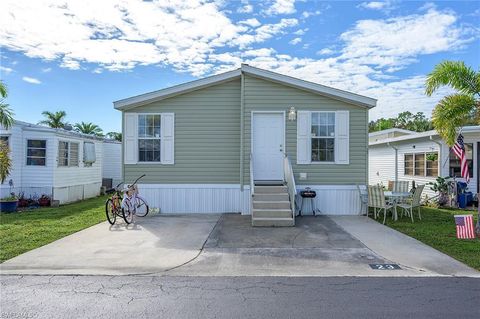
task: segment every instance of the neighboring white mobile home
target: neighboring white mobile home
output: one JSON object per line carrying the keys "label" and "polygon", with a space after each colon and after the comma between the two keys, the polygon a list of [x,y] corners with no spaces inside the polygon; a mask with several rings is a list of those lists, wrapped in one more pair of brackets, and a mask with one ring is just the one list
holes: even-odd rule
{"label": "neighboring white mobile home", "polygon": [[375,99],[252,67],[244,64],[239,69],[157,91],[114,102],[115,108],[122,111],[123,125],[123,167],[125,179],[130,182],[144,173],[146,177],[140,181],[140,191],[154,207],[160,207],[162,212],[186,213],[239,212],[252,215],[253,225],[291,225],[295,186],[299,189],[310,187],[317,191],[316,205],[325,214],[360,214],[359,196],[355,184],[367,184],[368,110],[376,105]]}
{"label": "neighboring white mobile home", "polygon": [[121,148],[122,147],[121,143],[115,140],[105,139],[103,143],[102,171],[102,175],[103,179],[107,179],[111,181],[113,187],[123,181],[122,174],[122,161],[121,157],[122,153]]}
{"label": "neighboring white mobile home", "polygon": [[[0,138],[8,143],[13,164],[10,176],[0,185],[1,197],[7,196],[13,190],[17,195],[23,192],[26,197],[48,195],[62,204],[100,195],[102,179],[103,139],[63,129],[54,129],[47,127],[18,121],[8,131],[0,127]],[[121,171],[119,164],[117,164],[118,170]],[[121,144],[116,144],[119,150]]]}
{"label": "neighboring white mobile home", "polygon": [[[386,186],[388,181],[401,180],[415,181],[416,183],[423,184],[434,181],[437,176],[448,177],[454,177],[460,181],[465,181],[461,178],[459,161],[435,130],[420,133],[398,129],[390,129],[369,134],[369,184],[376,184],[381,183]],[[474,193],[479,192],[480,148],[480,126],[471,126],[462,128],[470,175],[470,182],[467,188]],[[430,196],[434,195],[427,185],[424,192]]]}

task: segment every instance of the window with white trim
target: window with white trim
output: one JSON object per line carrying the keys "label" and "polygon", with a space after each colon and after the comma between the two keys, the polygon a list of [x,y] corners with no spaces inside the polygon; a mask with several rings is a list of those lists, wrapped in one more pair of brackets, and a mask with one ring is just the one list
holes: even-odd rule
{"label": "window with white trim", "polygon": [[161,114],[140,114],[138,117],[138,162],[161,162]]}
{"label": "window with white trim", "polygon": [[31,166],[45,166],[46,164],[46,140],[29,140],[31,139],[27,140],[27,150],[26,165]]}
{"label": "window with white trim", "polygon": [[311,162],[335,162],[335,112],[311,112]]}
{"label": "window with white trim", "polygon": [[79,166],[79,143],[75,142],[59,141],[58,152],[58,167],[72,167]]}
{"label": "window with white trim", "polygon": [[0,142],[2,142],[6,145],[9,146],[9,136],[0,136]]}

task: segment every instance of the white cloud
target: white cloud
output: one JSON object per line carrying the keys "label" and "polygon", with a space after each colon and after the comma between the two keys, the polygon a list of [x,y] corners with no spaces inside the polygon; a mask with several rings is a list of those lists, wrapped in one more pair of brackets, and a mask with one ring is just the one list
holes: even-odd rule
{"label": "white cloud", "polygon": [[243,6],[242,6],[237,9],[237,13],[249,13],[253,12],[253,6],[246,1],[242,1]]}
{"label": "white cloud", "polygon": [[300,36],[305,34],[309,29],[310,28],[303,28],[305,29],[300,29],[292,33],[295,35],[299,35]]}
{"label": "white cloud", "polygon": [[3,4],[4,10],[0,10],[0,41],[6,49],[23,52],[26,56],[50,61],[55,60],[63,67],[74,70],[84,68],[84,64],[93,64],[97,67],[113,71],[127,70],[139,65],[157,65],[170,66],[177,70],[201,75],[212,70],[214,66],[209,61],[209,56],[222,48],[247,48],[278,35],[284,34],[285,30],[298,24],[297,19],[282,19],[278,22],[262,25],[255,18],[247,19],[242,24],[231,21],[221,9],[219,2],[207,2],[199,0],[166,2],[162,1],[149,2],[143,1],[139,2],[115,0],[71,2],[67,4],[53,0],[40,0],[32,2],[25,0],[5,0]]}
{"label": "white cloud", "polygon": [[302,17],[304,18],[308,18],[312,16],[320,15],[321,13],[320,9],[315,11],[305,11],[302,13]]}
{"label": "white cloud", "polygon": [[41,84],[42,82],[38,79],[31,77],[25,76],[21,78],[23,79],[22,80],[29,83],[34,84]]}
{"label": "white cloud", "polygon": [[364,2],[360,3],[357,7],[367,9],[382,11],[386,13],[389,13],[396,8],[395,1],[391,0],[388,0],[384,1],[378,1]]}
{"label": "white cloud", "polygon": [[8,67],[0,66],[0,71],[1,71],[0,73],[2,73],[2,72],[6,75],[11,74],[9,73],[13,72],[13,69]]}
{"label": "white cloud", "polygon": [[329,48],[326,48],[322,49],[316,52],[316,54],[321,55],[331,55],[335,53],[335,51],[333,49]]}
{"label": "white cloud", "polygon": [[303,40],[299,37],[295,38],[288,42],[290,43],[288,44],[295,45],[301,42]]}
{"label": "white cloud", "polygon": [[52,68],[48,67],[47,68],[43,68],[40,70],[44,73],[48,73],[52,71]]}
{"label": "white cloud", "polygon": [[273,55],[273,54],[277,52],[274,49],[270,48],[260,48],[262,49],[250,50],[244,51],[243,54],[244,57],[265,57]]}
{"label": "white cloud", "polygon": [[467,43],[473,40],[457,22],[457,16],[451,12],[442,12],[433,9],[422,15],[414,15],[404,16],[382,20],[359,20],[352,29],[342,34],[341,38],[345,43],[342,56],[343,59],[356,60],[357,63],[375,65],[382,67],[401,67],[416,61],[416,55],[429,54],[460,49]]}
{"label": "white cloud", "polygon": [[295,13],[296,12],[295,5],[295,0],[275,0],[269,8],[265,10],[265,14],[270,15],[291,14]]}
{"label": "white cloud", "polygon": [[261,23],[255,18],[251,18],[249,19],[243,20],[237,23],[247,25],[253,27],[257,27],[261,25]]}

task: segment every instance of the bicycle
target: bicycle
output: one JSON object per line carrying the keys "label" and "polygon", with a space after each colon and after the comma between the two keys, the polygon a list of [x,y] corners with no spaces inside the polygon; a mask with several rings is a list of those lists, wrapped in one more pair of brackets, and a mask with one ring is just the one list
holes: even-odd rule
{"label": "bicycle", "polygon": [[133,222],[133,216],[145,217],[149,212],[149,207],[147,202],[144,198],[139,195],[138,191],[137,182],[146,175],[144,174],[135,180],[133,184],[127,185],[127,189],[124,190],[124,194],[123,199],[121,205],[123,218],[128,225]]}
{"label": "bicycle", "polygon": [[119,183],[116,187],[106,192],[109,193],[113,192],[113,195],[108,199],[107,200],[105,204],[105,209],[106,215],[108,222],[112,225],[114,225],[117,217],[123,218],[123,214],[121,205],[121,201],[123,196],[122,194],[122,190],[120,189],[120,185],[124,184],[123,180],[121,183]]}
{"label": "bicycle", "polygon": [[107,219],[111,226],[115,224],[117,216],[124,219],[127,224],[130,224],[133,220],[133,215],[144,217],[149,213],[149,207],[145,199],[138,194],[138,189],[136,186],[137,181],[147,175],[144,174],[138,178],[132,185],[127,185],[126,190],[119,187],[124,183],[123,181],[107,193],[113,192],[113,195],[105,202],[105,210]]}

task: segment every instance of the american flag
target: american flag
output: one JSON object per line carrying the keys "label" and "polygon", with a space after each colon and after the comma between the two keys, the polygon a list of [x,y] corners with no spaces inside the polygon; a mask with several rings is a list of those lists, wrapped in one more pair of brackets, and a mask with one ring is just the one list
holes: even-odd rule
{"label": "american flag", "polygon": [[463,137],[460,133],[457,139],[457,140],[452,149],[455,154],[459,159],[460,160],[461,172],[461,176],[465,179],[466,183],[469,183],[470,179],[466,155],[465,148],[463,140]]}
{"label": "american flag", "polygon": [[474,239],[475,237],[474,227],[473,222],[473,215],[454,215],[456,225],[457,237],[459,239]]}

